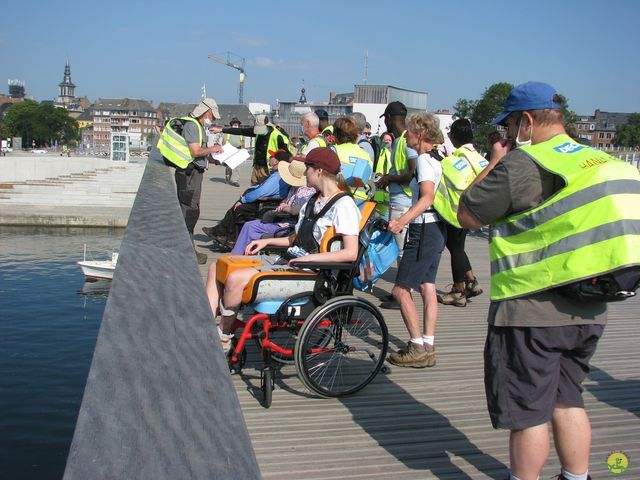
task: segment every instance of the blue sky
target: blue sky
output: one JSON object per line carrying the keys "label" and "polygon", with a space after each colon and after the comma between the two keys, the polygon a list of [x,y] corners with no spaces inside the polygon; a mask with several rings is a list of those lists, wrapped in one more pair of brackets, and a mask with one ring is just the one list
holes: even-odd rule
{"label": "blue sky", "polygon": [[[327,101],[330,91],[347,92],[363,81],[365,53],[368,49],[368,84],[386,84],[428,92],[428,109],[451,108],[458,98],[478,98],[487,87],[500,80],[516,84],[533,79],[550,83],[568,98],[571,110],[590,115],[597,108],[607,111],[640,112],[640,57],[636,32],[640,11],[640,0],[576,1],[463,0],[457,1],[389,1],[291,2],[164,0],[58,1],[26,0],[24,10],[4,16],[0,33],[0,91],[7,93],[6,79],[23,79],[28,93],[38,100],[55,98],[67,58],[70,62],[77,94],[95,98],[143,98],[155,101],[196,102],[205,83],[208,95],[223,103],[237,102],[238,72],[207,59],[208,55],[232,51],[246,58],[245,100],[275,104],[276,99],[297,100],[303,80],[309,101]],[[324,5],[335,5],[333,14]]]}

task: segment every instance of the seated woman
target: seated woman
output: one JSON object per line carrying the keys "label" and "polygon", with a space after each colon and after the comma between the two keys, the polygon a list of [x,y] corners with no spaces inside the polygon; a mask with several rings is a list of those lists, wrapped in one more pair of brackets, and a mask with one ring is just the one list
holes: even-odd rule
{"label": "seated woman", "polygon": [[203,227],[202,231],[222,247],[230,249],[236,238],[237,233],[236,226],[250,219],[256,218],[258,213],[261,199],[265,198],[277,200],[285,198],[291,188],[282,178],[278,169],[279,162],[288,163],[291,159],[291,154],[285,150],[278,150],[270,156],[268,161],[272,173],[261,183],[248,188],[239,199],[225,214],[223,218],[217,225],[210,227]]}
{"label": "seated woman", "polygon": [[305,163],[293,159],[292,163],[282,162],[278,163],[278,171],[284,181],[292,187],[286,199],[273,211],[267,212],[262,218],[249,221],[244,224],[230,253],[236,255],[244,255],[247,246],[250,242],[261,238],[266,234],[274,235],[281,232],[280,236],[288,236],[292,231],[301,208],[316,191],[313,187],[308,187],[305,175]]}
{"label": "seated woman", "polygon": [[[308,186],[313,187],[319,191],[302,208],[295,230],[296,234],[295,241],[291,237],[264,239],[256,240],[248,244],[245,254],[254,255],[267,246],[296,247],[308,254],[295,258],[295,262],[352,262],[357,259],[359,226],[361,215],[351,196],[339,196],[342,192],[338,185],[337,176],[340,171],[340,160],[336,153],[327,147],[313,149],[305,158],[306,169],[305,174]],[[233,336],[232,328],[241,304],[243,289],[258,271],[254,268],[244,268],[231,271],[224,285],[216,280],[216,264],[212,263],[209,268],[206,290],[214,317],[221,315],[219,332],[225,353],[230,349]],[[343,248],[338,251],[318,253],[321,240],[328,227],[334,227],[336,233],[343,237]]]}

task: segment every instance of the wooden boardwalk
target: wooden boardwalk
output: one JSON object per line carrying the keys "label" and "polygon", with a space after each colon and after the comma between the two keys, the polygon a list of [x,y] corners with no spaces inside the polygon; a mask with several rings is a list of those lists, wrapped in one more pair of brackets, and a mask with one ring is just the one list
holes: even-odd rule
{"label": "wooden boardwalk", "polygon": [[[489,297],[487,293],[475,298],[464,308],[441,306],[436,339],[437,366],[425,370],[393,367],[358,394],[340,399],[315,398],[298,380],[293,366],[283,368],[278,374],[271,409],[264,409],[260,403],[258,360],[252,354],[242,375],[233,379],[262,474],[265,479],[288,478],[292,479],[373,478],[423,479],[506,478],[508,459],[508,432],[492,429],[485,405],[482,355]],[[624,451],[633,467],[618,478],[640,479],[640,349],[638,345],[640,300],[636,299],[611,306],[608,325],[592,363],[594,368],[584,383],[586,406],[593,426],[593,443],[590,467],[592,478],[611,478],[607,471],[607,457],[614,451]],[[197,247],[210,256],[210,263],[217,256],[207,248],[209,244],[200,227],[215,224],[243,190],[223,184],[223,168],[214,167],[205,174],[200,220],[195,238]],[[490,288],[487,238],[472,236],[467,239],[467,251],[482,287]],[[391,349],[405,344],[407,334],[398,311],[382,310],[390,331]],[[451,281],[448,252],[444,251],[437,283],[441,290]],[[553,450],[541,477],[548,478],[560,472],[557,457]],[[388,292],[395,276],[392,268],[374,291],[378,297]],[[248,186],[248,168],[241,169],[241,185]],[[206,279],[206,266],[201,266],[202,276]],[[376,298],[363,294],[377,303]]]}

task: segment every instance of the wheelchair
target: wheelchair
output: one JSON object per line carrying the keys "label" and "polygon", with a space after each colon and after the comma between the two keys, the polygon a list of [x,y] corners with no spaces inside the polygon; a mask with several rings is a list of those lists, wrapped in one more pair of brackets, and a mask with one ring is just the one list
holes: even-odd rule
{"label": "wheelchair", "polygon": [[[258,345],[263,362],[260,387],[263,397],[263,404],[267,409],[271,404],[275,381],[275,365],[293,364],[302,383],[311,391],[323,397],[338,397],[355,393],[367,386],[383,368],[388,348],[388,331],[382,314],[371,302],[353,295],[353,278],[359,274],[360,261],[365,251],[362,240],[364,229],[382,228],[379,221],[371,219],[376,203],[366,201],[361,206],[360,238],[358,256],[353,263],[299,263],[300,270],[292,270],[287,266],[278,267],[274,265],[269,271],[259,271],[244,288],[241,309],[249,307],[255,312],[246,319],[237,319],[233,327],[236,333],[228,359],[230,371],[234,374],[240,374],[245,363],[247,343],[252,340]],[[266,257],[221,256],[217,264],[217,280],[223,284],[230,272],[237,268],[255,267],[259,269]],[[340,237],[329,227],[320,245],[321,253],[340,249]]]}

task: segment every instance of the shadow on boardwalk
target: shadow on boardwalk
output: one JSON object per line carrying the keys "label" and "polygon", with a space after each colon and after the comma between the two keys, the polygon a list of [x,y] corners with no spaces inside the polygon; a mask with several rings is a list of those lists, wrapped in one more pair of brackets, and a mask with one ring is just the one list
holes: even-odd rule
{"label": "shadow on boardwalk", "polygon": [[640,380],[636,379],[620,380],[613,377],[603,370],[592,365],[588,378],[598,383],[595,385],[587,385],[586,389],[600,401],[608,404],[616,408],[627,411],[640,418]]}
{"label": "shadow on boardwalk", "polygon": [[417,400],[405,390],[396,384],[387,375],[380,373],[373,384],[367,387],[367,395],[359,395],[343,397],[339,399],[349,410],[355,422],[389,453],[409,469],[430,471],[433,476],[439,479],[459,479],[470,478],[468,474],[452,461],[450,454],[463,459],[489,478],[502,478],[508,475],[508,467],[492,456],[482,451],[461,431],[453,426],[446,417],[424,403]]}

